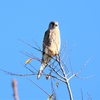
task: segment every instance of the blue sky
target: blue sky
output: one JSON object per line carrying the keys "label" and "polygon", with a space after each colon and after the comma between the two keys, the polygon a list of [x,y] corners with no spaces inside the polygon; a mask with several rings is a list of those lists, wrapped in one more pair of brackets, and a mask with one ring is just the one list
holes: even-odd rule
{"label": "blue sky", "polygon": [[[81,94],[80,90],[81,88],[83,92],[83,96],[84,100],[89,100],[88,97],[87,93],[91,94],[91,98],[94,100],[99,100],[100,98],[100,74],[99,76],[100,70],[100,35],[100,1],[98,0],[78,0],[74,1],[66,0],[61,1],[61,0],[21,0],[20,1],[16,0],[0,0],[0,68],[11,72],[16,73],[26,74],[31,73],[31,72],[21,65],[20,62],[24,64],[24,62],[29,58],[26,56],[19,52],[21,51],[25,51],[29,53],[32,53],[41,58],[41,53],[33,49],[27,45],[18,40],[20,39],[23,40],[34,46],[35,46],[34,42],[31,40],[33,39],[37,42],[40,47],[42,48],[42,42],[44,34],[48,27],[49,22],[53,20],[55,20],[59,22],[59,26],[61,33],[61,48],[62,48],[65,41],[67,40],[67,48],[66,53],[69,53],[68,52],[73,45],[76,44],[76,45],[71,52],[70,55],[71,62],[74,72],[77,72],[89,58],[93,56],[93,57],[90,62],[86,65],[85,69],[79,74],[82,78],[83,77],[89,76],[95,74],[95,76],[94,77],[83,80],[75,77],[70,80],[70,84],[72,89],[74,100],[81,100]],[[49,97],[27,79],[23,77],[12,76],[5,74],[1,71],[0,72],[0,95],[1,93],[0,99],[3,100],[14,100],[13,96],[13,91],[11,85],[11,83],[12,79],[16,79],[18,83],[18,92],[20,100],[45,100]],[[43,75],[40,80],[37,80],[37,75],[29,77],[31,78],[31,79],[42,87],[50,93],[51,93],[50,80],[47,81]],[[59,87],[60,88],[56,89],[57,95],[59,100],[63,100],[68,99],[68,95],[66,87],[62,82],[59,82]],[[39,70],[40,64],[40,63],[34,60],[31,63],[35,68]],[[48,72],[47,68],[45,71]]]}

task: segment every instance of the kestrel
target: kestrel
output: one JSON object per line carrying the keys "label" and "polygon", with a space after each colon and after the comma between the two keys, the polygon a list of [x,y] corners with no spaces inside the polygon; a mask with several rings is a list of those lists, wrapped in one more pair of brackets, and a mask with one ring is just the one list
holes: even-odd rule
{"label": "kestrel", "polygon": [[52,57],[58,55],[59,54],[60,46],[60,32],[58,24],[59,23],[55,21],[51,21],[53,22],[50,22],[48,29],[45,33],[43,41],[43,48],[42,57],[42,61],[39,72],[38,73],[37,79],[38,78],[39,79],[43,71],[48,64]]}

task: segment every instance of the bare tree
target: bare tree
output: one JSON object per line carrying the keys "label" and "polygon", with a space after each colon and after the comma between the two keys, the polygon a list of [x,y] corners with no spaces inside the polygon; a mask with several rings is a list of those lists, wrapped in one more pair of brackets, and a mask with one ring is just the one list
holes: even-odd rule
{"label": "bare tree", "polygon": [[[37,56],[32,53],[29,53],[25,51],[19,51],[26,56],[30,57],[28,58],[30,59],[26,60],[25,64],[20,63],[23,64],[21,65],[28,69],[31,73],[32,74],[17,74],[3,70],[4,69],[0,69],[2,71],[8,74],[18,76],[23,76],[33,83],[34,84],[45,93],[47,94],[49,99],[48,100],[54,99],[52,100],[57,100],[57,98],[56,93],[54,88],[53,83],[52,81],[55,80],[57,80],[56,84],[57,88],[60,80],[62,83],[63,81],[64,85],[65,83],[68,91],[69,96],[69,100],[73,100],[73,94],[70,86],[70,82],[69,81],[74,77],[80,78],[83,79],[83,77],[80,77],[79,74],[84,68],[91,59],[92,57],[88,59],[84,65],[83,65],[79,71],[75,72],[74,72],[72,67],[71,64],[70,57],[69,55],[71,51],[75,45],[70,49],[68,53],[66,53],[66,47],[67,43],[66,41],[61,51],[58,56],[59,57],[52,57],[52,59],[50,63],[48,65],[49,69],[50,69],[47,74],[44,71],[42,75],[44,75],[48,81],[48,79],[51,79],[51,86],[52,90],[52,94],[50,94],[40,86],[37,84],[27,76],[33,75],[37,75],[38,74],[38,70],[31,64],[31,61],[34,59],[41,63],[41,59],[37,57]],[[41,52],[42,54],[42,51],[38,45],[33,39],[33,41],[37,47],[35,47],[31,45],[24,41],[21,40],[19,40],[23,42],[34,49],[38,52]],[[18,97],[16,96],[17,92],[15,91],[17,91],[15,87],[16,87],[16,83],[15,80],[14,80],[12,85],[15,92],[14,91],[14,96],[15,100],[18,100]],[[66,61],[69,60],[70,65],[71,66],[67,67]],[[93,76],[94,75],[87,77],[84,78],[89,78]],[[27,67],[27,64],[31,66],[29,67]],[[90,99],[90,95],[88,95],[89,97]],[[82,99],[83,100],[83,96]],[[82,94],[82,91],[81,92]]]}

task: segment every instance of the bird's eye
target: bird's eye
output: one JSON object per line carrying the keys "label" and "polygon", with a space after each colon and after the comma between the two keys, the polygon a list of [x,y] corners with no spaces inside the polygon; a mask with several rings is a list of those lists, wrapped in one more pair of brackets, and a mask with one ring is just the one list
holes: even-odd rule
{"label": "bird's eye", "polygon": [[55,26],[58,26],[56,23]]}

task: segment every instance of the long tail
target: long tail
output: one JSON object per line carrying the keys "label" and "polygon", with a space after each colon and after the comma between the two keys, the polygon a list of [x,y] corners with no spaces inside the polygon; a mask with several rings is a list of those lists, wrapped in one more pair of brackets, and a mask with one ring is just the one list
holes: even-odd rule
{"label": "long tail", "polygon": [[46,64],[42,63],[39,71],[38,74],[37,78],[39,79],[40,78],[42,73],[46,66]]}

